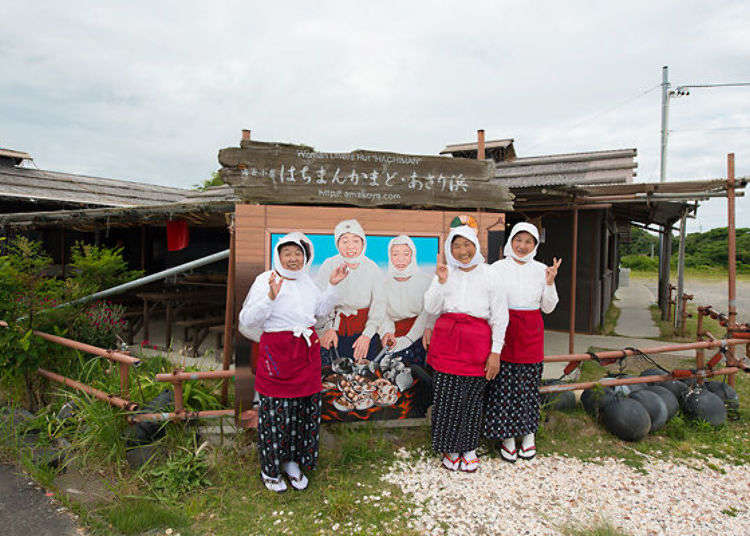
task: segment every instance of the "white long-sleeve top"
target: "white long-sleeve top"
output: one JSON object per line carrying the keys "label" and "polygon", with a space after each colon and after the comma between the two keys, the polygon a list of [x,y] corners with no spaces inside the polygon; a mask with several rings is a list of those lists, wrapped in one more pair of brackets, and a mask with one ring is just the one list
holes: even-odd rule
{"label": "white long-sleeve top", "polygon": [[328,283],[324,290],[320,290],[313,280],[306,276],[294,280],[284,279],[277,297],[273,301],[269,296],[269,279],[272,271],[267,271],[257,276],[249,291],[239,315],[238,329],[242,334],[251,339],[257,337],[257,330],[268,331],[289,331],[302,330],[315,324],[318,318],[327,316],[335,305],[337,298],[337,287]]}
{"label": "white long-sleeve top", "polygon": [[[330,318],[319,326],[323,329],[338,329],[339,321],[339,314],[350,315],[356,314],[358,309],[369,308],[368,316],[363,335],[372,338],[376,333],[383,320],[385,312],[385,298],[382,289],[384,276],[379,267],[371,260],[364,257],[356,269],[350,269],[347,277],[337,285],[338,295],[334,310],[335,317]],[[334,256],[323,262],[316,276],[316,282],[322,290],[327,285],[332,271],[343,262],[341,256]]]}
{"label": "white long-sleeve top", "polygon": [[492,329],[492,352],[501,353],[504,342],[505,333],[509,319],[508,308],[504,286],[497,285],[493,273],[487,264],[481,263],[472,270],[467,272],[449,267],[449,275],[445,283],[441,285],[436,275],[424,296],[425,310],[430,314],[438,316],[443,313],[462,313],[487,320]]}
{"label": "white long-sleeve top", "polygon": [[493,263],[491,268],[497,279],[497,284],[506,287],[507,300],[509,309],[524,310],[533,310],[540,309],[547,314],[551,313],[555,308],[559,300],[555,284],[546,285],[546,265],[533,259],[523,264],[518,263],[509,256]]}
{"label": "white long-sleeve top", "polygon": [[395,333],[395,322],[408,318],[417,317],[409,332],[403,337],[398,337],[393,351],[397,352],[406,348],[422,337],[426,328],[432,328],[437,317],[428,313],[424,310],[424,295],[431,282],[431,276],[420,270],[403,282],[390,277],[386,278],[383,290],[386,304],[384,317],[378,332],[381,336],[387,333]]}

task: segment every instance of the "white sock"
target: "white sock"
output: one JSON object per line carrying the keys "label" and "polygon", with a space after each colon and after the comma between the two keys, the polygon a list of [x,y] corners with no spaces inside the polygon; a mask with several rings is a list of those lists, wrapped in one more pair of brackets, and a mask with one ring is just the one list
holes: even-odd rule
{"label": "white sock", "polygon": [[281,467],[284,472],[289,475],[295,478],[300,478],[302,475],[301,469],[297,463],[293,461],[288,461],[283,463],[282,463]]}
{"label": "white sock", "polygon": [[521,445],[523,449],[527,449],[535,445],[535,434],[531,433],[524,436],[523,436]]}
{"label": "white sock", "polygon": [[503,440],[503,445],[508,452],[511,453],[516,449],[516,445],[515,438],[508,438]]}

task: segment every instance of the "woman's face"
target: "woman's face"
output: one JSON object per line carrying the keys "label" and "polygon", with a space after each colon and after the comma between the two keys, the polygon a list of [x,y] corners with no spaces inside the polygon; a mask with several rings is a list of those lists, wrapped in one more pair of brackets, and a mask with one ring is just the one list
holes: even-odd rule
{"label": "woman's face", "polygon": [[345,233],[339,237],[337,245],[339,251],[342,256],[346,258],[351,258],[359,256],[362,252],[363,248],[363,240],[358,236],[352,233]]}
{"label": "woman's face", "polygon": [[399,270],[405,270],[411,263],[413,253],[410,247],[406,244],[396,244],[391,247],[390,254],[390,260],[394,267]]}
{"label": "woman's face", "polygon": [[294,244],[285,244],[279,250],[279,259],[283,268],[288,270],[295,271],[301,270],[303,268],[305,260],[303,250],[298,246]]}
{"label": "woman's face", "polygon": [[533,236],[529,233],[525,231],[515,234],[511,242],[511,246],[513,251],[517,256],[522,257],[532,252],[536,246],[536,242]]}
{"label": "woman's face", "polygon": [[451,243],[451,254],[456,260],[462,264],[469,264],[473,258],[476,252],[476,247],[473,242],[461,236],[456,236]]}

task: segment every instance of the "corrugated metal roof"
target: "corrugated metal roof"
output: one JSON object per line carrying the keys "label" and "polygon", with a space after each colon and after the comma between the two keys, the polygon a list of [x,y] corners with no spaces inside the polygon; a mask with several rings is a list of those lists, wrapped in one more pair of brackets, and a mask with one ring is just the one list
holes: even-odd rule
{"label": "corrugated metal roof", "polygon": [[71,204],[106,206],[129,206],[162,204],[181,201],[191,192],[186,189],[162,186],[129,181],[86,176],[12,166],[0,167],[0,198],[54,201]]}
{"label": "corrugated metal roof", "polygon": [[[439,154],[451,154],[455,152],[470,151],[475,151],[479,148],[477,143],[448,144]],[[490,140],[485,142],[485,149],[500,148],[506,148],[513,144],[514,139],[500,139],[496,140]]]}
{"label": "corrugated metal roof", "polygon": [[496,163],[495,181],[511,188],[522,188],[536,186],[558,185],[627,183],[632,182],[637,165],[635,161],[636,149],[616,150],[561,154],[520,158]]}

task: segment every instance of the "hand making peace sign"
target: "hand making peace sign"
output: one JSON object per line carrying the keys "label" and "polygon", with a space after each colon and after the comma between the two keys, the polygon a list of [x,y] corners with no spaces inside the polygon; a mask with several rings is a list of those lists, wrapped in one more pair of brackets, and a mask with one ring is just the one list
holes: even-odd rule
{"label": "hand making peace sign", "polygon": [[440,284],[444,284],[447,280],[449,273],[447,265],[445,259],[444,253],[438,253],[436,261],[436,274],[438,278]]}
{"label": "hand making peace sign", "polygon": [[270,276],[268,284],[269,284],[269,291],[268,295],[271,300],[275,300],[279,293],[283,282],[283,278],[279,277],[278,281],[277,281],[275,272],[272,272]]}
{"label": "hand making peace sign", "polygon": [[557,259],[555,256],[553,259],[553,265],[546,268],[545,274],[546,276],[546,285],[553,285],[559,267],[563,259]]}

